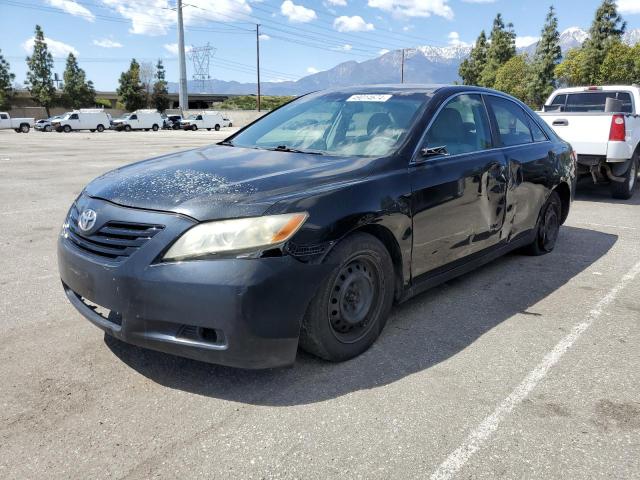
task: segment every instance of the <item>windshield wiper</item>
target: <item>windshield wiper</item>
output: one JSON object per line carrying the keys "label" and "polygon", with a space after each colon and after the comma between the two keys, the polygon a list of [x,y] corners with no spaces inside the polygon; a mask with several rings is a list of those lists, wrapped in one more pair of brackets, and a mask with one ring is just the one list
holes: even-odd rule
{"label": "windshield wiper", "polygon": [[317,155],[325,155],[321,152],[317,151],[309,151],[296,149],[288,147],[285,145],[279,145],[278,147],[266,149],[269,150],[274,151],[278,151],[294,153],[299,153]]}

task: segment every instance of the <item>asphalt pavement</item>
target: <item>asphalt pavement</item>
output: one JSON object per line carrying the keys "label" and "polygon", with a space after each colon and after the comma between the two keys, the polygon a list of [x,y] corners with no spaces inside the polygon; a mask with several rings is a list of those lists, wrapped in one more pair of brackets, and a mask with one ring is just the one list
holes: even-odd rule
{"label": "asphalt pavement", "polygon": [[581,479],[640,478],[640,192],[630,201],[611,200],[607,189],[583,183],[554,253],[532,258],[514,253],[397,306],[377,344],[362,356],[341,364],[329,364],[301,352],[294,367],[263,371],[245,371],[196,362],[127,345],[107,337],[78,314],[65,298],[57,273],[55,243],[68,207],[87,182],[103,172],[148,157],[209,144],[231,133],[222,132],[38,133],[0,132],[0,421],[0,479],[131,478],[272,478],[487,479],[544,478]]}

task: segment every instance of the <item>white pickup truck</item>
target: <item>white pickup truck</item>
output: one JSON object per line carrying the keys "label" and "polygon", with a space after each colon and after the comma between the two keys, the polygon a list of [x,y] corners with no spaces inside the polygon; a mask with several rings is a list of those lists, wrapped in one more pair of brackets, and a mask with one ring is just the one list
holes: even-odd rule
{"label": "white pickup truck", "polygon": [[31,127],[33,127],[35,123],[35,118],[11,118],[7,112],[0,112],[0,130],[5,129],[14,129],[18,133],[28,133]]}
{"label": "white pickup truck", "polygon": [[602,86],[567,88],[557,90],[552,93],[539,115],[561,138],[570,143],[577,154],[579,175],[590,175],[595,183],[609,183],[613,198],[629,199],[636,189],[640,164],[640,85],[631,86]]}

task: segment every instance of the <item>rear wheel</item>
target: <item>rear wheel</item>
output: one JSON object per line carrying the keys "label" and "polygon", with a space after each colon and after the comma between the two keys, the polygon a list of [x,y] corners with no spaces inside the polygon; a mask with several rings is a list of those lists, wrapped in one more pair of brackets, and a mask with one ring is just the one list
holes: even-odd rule
{"label": "rear wheel", "polygon": [[27,124],[22,124],[20,127],[20,131],[23,133],[28,133],[30,129],[30,126]]}
{"label": "rear wheel", "polygon": [[72,127],[71,129],[70,125],[66,125],[63,127],[63,131],[66,133],[70,133],[72,131]]}
{"label": "rear wheel", "polygon": [[562,220],[562,206],[560,197],[557,192],[553,191],[542,209],[540,213],[536,229],[536,236],[534,241],[525,248],[525,252],[533,256],[543,255],[550,252],[555,248]]}
{"label": "rear wheel", "polygon": [[232,127],[233,126],[231,122],[230,124],[229,122],[228,127]]}
{"label": "rear wheel", "polygon": [[637,152],[631,161],[628,169],[624,176],[625,182],[618,182],[612,181],[611,188],[612,197],[618,199],[628,199],[632,197],[637,186],[637,181],[639,166],[639,156]]}
{"label": "rear wheel", "polygon": [[214,128],[215,128],[216,131],[219,131],[220,129],[220,125],[218,124],[216,124]]}
{"label": "rear wheel", "polygon": [[207,131],[211,131],[211,128],[207,128]]}
{"label": "rear wheel", "polygon": [[152,130],[155,132],[159,130],[159,126],[156,124],[155,124],[152,126]]}
{"label": "rear wheel", "polygon": [[329,361],[344,361],[363,353],[372,345],[384,327],[392,304],[394,291],[393,282],[394,274],[392,261],[384,245],[373,236],[363,233],[356,233],[339,243],[326,258],[324,262],[337,265],[330,276],[320,288],[311,302],[303,320],[300,338],[300,347],[306,351]]}

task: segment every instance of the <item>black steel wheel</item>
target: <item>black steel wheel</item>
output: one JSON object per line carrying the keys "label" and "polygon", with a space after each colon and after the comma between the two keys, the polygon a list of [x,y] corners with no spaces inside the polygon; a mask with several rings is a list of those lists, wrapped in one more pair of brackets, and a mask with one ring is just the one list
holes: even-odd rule
{"label": "black steel wheel", "polygon": [[393,301],[394,287],[394,273],[393,264],[386,248],[377,238],[365,233],[356,233],[341,241],[328,255],[324,262],[337,265],[320,288],[310,303],[303,321],[300,338],[300,347],[306,351],[329,361],[343,361],[354,357],[364,352],[372,345],[383,329]]}
{"label": "black steel wheel", "polygon": [[124,127],[124,131],[126,132],[130,132],[132,129],[130,125],[125,125]]}
{"label": "black steel wheel", "polygon": [[640,167],[640,156],[637,152],[631,160],[627,171],[624,176],[624,182],[619,182],[611,181],[611,189],[612,197],[618,199],[630,199],[633,195],[637,187],[638,174]]}
{"label": "black steel wheel", "polygon": [[66,133],[70,133],[72,130],[71,126],[70,125],[66,125],[63,127],[63,131]]}
{"label": "black steel wheel", "polygon": [[214,128],[217,132],[218,131],[220,130],[220,125],[218,124],[216,124]]}
{"label": "black steel wheel", "polygon": [[559,235],[560,227],[562,223],[562,206],[560,198],[557,192],[553,191],[550,195],[547,201],[541,210],[536,229],[536,239],[526,249],[527,253],[534,255],[542,255],[551,252],[555,247]]}
{"label": "black steel wheel", "polygon": [[98,124],[100,125],[97,125],[97,132],[102,133],[105,129],[103,125],[102,124]]}

